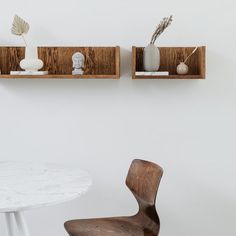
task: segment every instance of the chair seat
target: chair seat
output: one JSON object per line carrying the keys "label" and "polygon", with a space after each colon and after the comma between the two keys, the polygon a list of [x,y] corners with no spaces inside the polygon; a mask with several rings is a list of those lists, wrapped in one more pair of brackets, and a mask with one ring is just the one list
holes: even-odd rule
{"label": "chair seat", "polygon": [[110,218],[88,219],[77,220],[73,220],[65,222],[65,227],[68,233],[72,236],[126,236],[138,236],[151,235],[153,234],[148,234],[144,232],[145,230],[140,226],[136,223],[134,222],[133,217],[114,217]]}

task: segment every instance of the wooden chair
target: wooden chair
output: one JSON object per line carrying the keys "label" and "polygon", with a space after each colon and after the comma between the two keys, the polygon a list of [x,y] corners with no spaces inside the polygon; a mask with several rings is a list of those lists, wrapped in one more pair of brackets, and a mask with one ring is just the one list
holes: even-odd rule
{"label": "wooden chair", "polygon": [[156,211],[155,204],[156,196],[159,185],[163,172],[162,168],[156,164],[147,161],[135,159],[132,163],[129,170],[126,180],[126,184],[131,191],[135,197],[137,201],[139,206],[139,210],[137,214],[133,216],[127,217],[121,217],[103,218],[91,219],[73,220],[65,222],[65,228],[70,236],[157,236],[159,232],[160,224],[158,215]]}

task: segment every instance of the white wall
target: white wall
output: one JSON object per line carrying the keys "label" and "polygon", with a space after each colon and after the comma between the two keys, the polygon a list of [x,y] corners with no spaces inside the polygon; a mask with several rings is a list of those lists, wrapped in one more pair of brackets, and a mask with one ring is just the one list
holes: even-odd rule
{"label": "white wall", "polygon": [[[236,198],[235,170],[236,160],[235,140],[236,100],[235,60],[236,56],[236,18],[235,14],[236,4],[234,0],[200,0],[196,1],[190,0],[169,1],[165,0],[148,0],[144,1],[128,0],[113,1],[107,0],[78,0],[56,1],[8,0],[1,3],[0,26],[0,45],[22,45],[21,39],[9,34],[13,16],[15,12],[30,22],[31,28],[28,40],[40,45],[120,45],[122,57],[122,76],[120,80],[0,80],[0,160],[39,160],[52,162],[75,163],[80,168],[86,169],[93,175],[94,184],[90,192],[78,199],[61,205],[25,212],[33,236],[49,235],[66,236],[62,223],[67,219],[131,214],[135,212],[137,207],[134,199],[124,184],[128,166],[133,158],[145,158],[159,163],[166,170],[158,193],[157,206],[161,221],[161,236],[192,236],[235,236]],[[158,41],[159,46],[198,45],[207,45],[207,80],[168,81],[168,80],[132,81],[130,75],[131,45],[143,46],[147,44],[154,28],[161,18],[170,14],[175,15],[173,24]],[[0,235],[5,235],[4,219],[1,215]]]}

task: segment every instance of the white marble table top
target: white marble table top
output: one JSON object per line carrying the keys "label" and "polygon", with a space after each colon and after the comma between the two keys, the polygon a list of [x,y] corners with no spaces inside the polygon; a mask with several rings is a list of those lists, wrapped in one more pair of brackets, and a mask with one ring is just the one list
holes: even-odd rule
{"label": "white marble table top", "polygon": [[74,199],[87,191],[92,182],[90,175],[84,171],[80,170],[79,168],[60,164],[45,164],[22,162],[0,162],[0,212],[13,212],[39,207],[57,204]]}

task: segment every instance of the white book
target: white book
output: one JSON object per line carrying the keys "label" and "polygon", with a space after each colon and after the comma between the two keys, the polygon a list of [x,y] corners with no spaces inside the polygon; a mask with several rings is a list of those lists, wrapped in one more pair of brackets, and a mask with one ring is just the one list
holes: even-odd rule
{"label": "white book", "polygon": [[154,75],[161,76],[168,76],[169,74],[169,72],[167,71],[160,71],[150,72],[142,71],[138,71],[134,74],[138,76],[141,75],[152,75],[156,76]]}
{"label": "white book", "polygon": [[12,71],[11,70],[10,75],[48,75],[48,71],[33,71],[35,72],[31,71]]}

